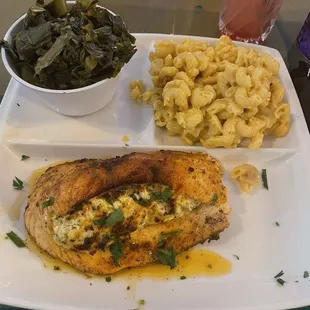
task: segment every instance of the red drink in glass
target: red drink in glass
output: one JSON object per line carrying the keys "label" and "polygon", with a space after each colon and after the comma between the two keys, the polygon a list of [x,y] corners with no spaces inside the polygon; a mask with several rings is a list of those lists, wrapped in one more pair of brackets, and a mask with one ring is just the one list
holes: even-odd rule
{"label": "red drink in glass", "polygon": [[277,15],[281,7],[283,0],[224,0],[220,16],[219,26],[221,34],[227,35],[236,40],[254,43],[262,43],[266,38],[272,29]]}

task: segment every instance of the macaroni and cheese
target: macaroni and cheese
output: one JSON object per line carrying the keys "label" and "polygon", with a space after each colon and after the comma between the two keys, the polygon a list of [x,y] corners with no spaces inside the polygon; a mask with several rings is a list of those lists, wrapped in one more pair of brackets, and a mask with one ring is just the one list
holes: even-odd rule
{"label": "macaroni and cheese", "polygon": [[261,147],[265,135],[281,137],[287,134],[290,126],[290,107],[287,103],[283,103],[284,89],[277,77],[279,63],[270,55],[265,53],[259,54],[253,49],[234,46],[230,38],[223,35],[213,46],[196,40],[188,39],[179,43],[171,41],[159,41],[155,43],[155,51],[150,53],[149,58],[151,62],[150,72],[154,88],[144,92],[141,81],[132,81],[131,86],[131,97],[136,100],[141,100],[152,105],[154,109],[154,119],[157,126],[165,128],[170,135],[178,135],[188,144],[200,143],[208,148],[217,147],[232,148],[247,140],[249,149],[257,149]]}

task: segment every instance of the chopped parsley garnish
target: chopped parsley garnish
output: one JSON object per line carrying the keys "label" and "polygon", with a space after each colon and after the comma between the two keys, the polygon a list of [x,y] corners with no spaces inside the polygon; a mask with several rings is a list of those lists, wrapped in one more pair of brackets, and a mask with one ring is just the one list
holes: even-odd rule
{"label": "chopped parsley garnish", "polygon": [[279,222],[276,221],[275,224],[278,228],[280,226]]}
{"label": "chopped parsley garnish", "polygon": [[22,161],[26,160],[30,158],[30,156],[24,155],[22,155],[21,158]]}
{"label": "chopped parsley garnish", "polygon": [[281,278],[277,278],[277,282],[282,286],[287,282],[285,281]]}
{"label": "chopped parsley garnish", "polygon": [[181,280],[185,280],[186,278],[186,276],[181,276],[180,278]]}
{"label": "chopped parsley garnish", "polygon": [[159,248],[161,248],[165,246],[168,239],[168,238],[173,236],[175,240],[179,235],[181,235],[183,232],[183,230],[172,230],[174,231],[166,232],[162,232],[159,240],[158,247]]}
{"label": "chopped parsley garnish", "polygon": [[94,219],[93,222],[94,225],[103,226],[104,226],[105,222],[105,219]]}
{"label": "chopped parsley garnish", "polygon": [[308,278],[309,276],[309,275],[308,271],[304,271],[303,278]]}
{"label": "chopped parsley garnish", "polygon": [[155,257],[161,264],[170,266],[170,269],[172,269],[176,267],[178,263],[177,259],[176,258],[176,254],[173,248],[174,247],[170,247],[166,249],[158,249],[156,253],[155,252]]}
{"label": "chopped parsley garnish", "polygon": [[130,195],[131,198],[140,205],[144,207],[146,207],[150,205],[151,200],[148,200],[141,198],[138,199],[135,193],[132,193],[134,194]]}
{"label": "chopped parsley garnish", "polygon": [[113,201],[111,197],[107,196],[108,197],[105,197],[106,202],[111,205],[113,206]]}
{"label": "chopped parsley garnish", "polygon": [[139,305],[145,305],[145,300],[143,299],[141,299],[138,301]]}
{"label": "chopped parsley garnish", "polygon": [[24,188],[24,184],[23,181],[22,181],[18,178],[15,176],[15,179],[13,181],[13,185],[14,189],[18,190],[22,190]]}
{"label": "chopped parsley garnish", "polygon": [[17,103],[17,106],[20,107],[20,105],[21,104]]}
{"label": "chopped parsley garnish", "polygon": [[167,201],[171,199],[172,195],[172,193],[170,189],[169,188],[165,188],[162,192],[153,192],[150,197],[150,199],[137,198],[139,197],[134,193],[130,195],[131,198],[139,204],[144,207],[148,207],[150,205],[151,201]]}
{"label": "chopped parsley garnish", "polygon": [[119,260],[122,257],[123,253],[122,245],[119,238],[116,238],[115,242],[110,245],[109,248],[115,266],[120,267]]}
{"label": "chopped parsley garnish", "polygon": [[57,271],[61,270],[60,269],[60,267],[58,266],[54,266],[54,270]]}
{"label": "chopped parsley garnish", "polygon": [[112,278],[111,280],[111,277],[106,277],[106,282],[111,282]]}
{"label": "chopped parsley garnish", "polygon": [[96,173],[95,172],[92,176],[93,179],[98,177],[98,174]]}
{"label": "chopped parsley garnish", "polygon": [[119,208],[109,214],[108,216],[103,219],[97,219],[93,220],[93,224],[96,225],[98,225],[106,227],[112,227],[119,222],[120,222],[124,220],[124,217],[121,209]]}
{"label": "chopped parsley garnish", "polygon": [[43,202],[42,205],[43,208],[46,208],[53,205],[55,201],[55,198],[53,197],[49,197],[49,199]]}
{"label": "chopped parsley garnish", "polygon": [[209,203],[210,205],[214,205],[218,199],[218,195],[216,193],[214,194],[213,195],[213,196],[210,202]]}
{"label": "chopped parsley garnish", "polygon": [[108,234],[105,234],[103,235],[100,243],[99,244],[99,248],[102,250],[104,250],[106,246],[112,239],[112,235],[111,235],[107,233]]}
{"label": "chopped parsley garnish", "polygon": [[282,276],[283,274],[284,276],[284,273],[282,269],[278,274],[274,276],[274,278],[278,278]]}
{"label": "chopped parsley garnish", "polygon": [[106,217],[104,226],[107,227],[112,227],[117,223],[124,220],[124,217],[121,209],[119,208],[111,213]]}
{"label": "chopped parsley garnish", "polygon": [[6,233],[6,234],[9,239],[18,247],[20,248],[25,247],[25,243],[24,242],[15,232],[11,231],[12,232]]}
{"label": "chopped parsley garnish", "polygon": [[170,189],[169,188],[165,188],[162,192],[158,192],[152,193],[150,200],[166,201],[171,199],[173,194],[172,193]]}
{"label": "chopped parsley garnish", "polygon": [[212,269],[212,264],[208,264],[208,268],[211,269]]}
{"label": "chopped parsley garnish", "polygon": [[262,169],[262,173],[261,175],[264,188],[266,188],[268,191],[269,189],[267,177],[267,173],[266,169]]}
{"label": "chopped parsley garnish", "polygon": [[240,257],[238,255],[234,254],[232,255],[238,260],[240,260]]}

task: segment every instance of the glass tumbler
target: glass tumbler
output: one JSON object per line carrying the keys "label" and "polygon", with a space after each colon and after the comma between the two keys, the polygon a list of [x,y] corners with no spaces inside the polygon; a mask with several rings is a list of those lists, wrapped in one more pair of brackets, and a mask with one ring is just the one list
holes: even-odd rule
{"label": "glass tumbler", "polygon": [[220,32],[233,38],[231,39],[258,44],[263,42],[273,28],[277,15],[281,7],[283,0],[224,0],[220,15],[219,26]]}

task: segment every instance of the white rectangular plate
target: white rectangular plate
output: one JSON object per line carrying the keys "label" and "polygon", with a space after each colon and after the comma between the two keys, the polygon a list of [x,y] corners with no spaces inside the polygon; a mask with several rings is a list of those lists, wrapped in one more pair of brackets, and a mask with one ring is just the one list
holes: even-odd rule
{"label": "white rectangular plate", "polygon": [[[146,303],[142,310],[175,309],[284,309],[310,304],[310,281],[302,276],[305,270],[310,271],[308,239],[310,235],[310,198],[309,135],[297,96],[282,58],[276,50],[261,46],[250,46],[271,53],[280,63],[280,78],[286,90],[285,100],[291,104],[292,126],[288,136],[282,139],[268,139],[263,148],[255,152],[244,149],[214,149],[208,151],[223,163],[225,170],[224,182],[228,189],[230,203],[232,210],[230,217],[231,226],[221,234],[221,239],[202,246],[214,251],[231,261],[233,265],[232,272],[226,276],[189,278],[184,281],[177,279],[164,280],[142,279],[137,282],[134,290],[127,292],[127,281],[121,278],[108,283],[102,278],[89,279],[74,273],[54,272],[44,267],[39,258],[26,249],[19,249],[4,238],[6,232],[13,230],[24,238],[25,234],[22,217],[17,221],[12,220],[11,209],[15,201],[27,196],[27,191],[17,192],[11,187],[14,176],[26,181],[35,169],[58,160],[121,155],[135,151],[144,151],[164,149],[207,152],[205,148],[182,146],[177,138],[168,138],[163,131],[156,129],[153,123],[151,107],[136,104],[129,99],[128,82],[136,77],[148,80],[148,54],[155,40],[168,39],[182,40],[183,36],[138,34],[137,39],[138,52],[129,64],[122,71],[119,86],[113,102],[106,108],[92,115],[77,118],[62,116],[39,103],[34,94],[12,80],[1,105],[0,123],[0,303],[35,309],[88,309],[135,309],[139,299],[145,299]],[[228,175],[232,167],[243,162],[251,163],[259,169],[267,168],[270,191],[259,186],[252,195],[241,195]],[[273,278],[280,270],[284,271],[285,286],[280,286]],[[125,146],[121,139],[126,134],[129,138],[129,147]],[[22,153],[32,157],[26,161],[20,161]],[[212,43],[216,39],[198,38]],[[234,259],[233,254],[237,254],[241,260]],[[275,225],[276,221],[280,223],[279,227]]]}

